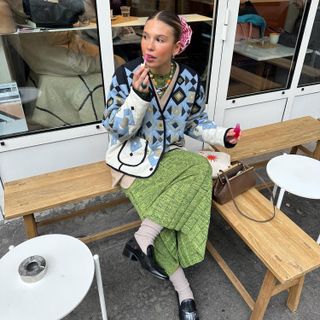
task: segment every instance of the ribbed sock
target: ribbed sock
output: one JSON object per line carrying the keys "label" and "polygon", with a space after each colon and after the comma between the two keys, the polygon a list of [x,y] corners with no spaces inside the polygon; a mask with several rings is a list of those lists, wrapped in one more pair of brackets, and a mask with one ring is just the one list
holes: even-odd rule
{"label": "ribbed sock", "polygon": [[163,227],[157,224],[150,220],[150,219],[146,218],[146,219],[142,221],[141,225],[137,232],[134,234],[135,238],[141,249],[146,255],[147,251],[147,247],[150,245],[153,245],[153,243],[155,239],[161,231]]}
{"label": "ribbed sock", "polygon": [[180,305],[182,301],[186,299],[194,299],[193,293],[191,289],[188,281],[182,268],[178,266],[178,268],[169,278],[174,287],[178,294],[179,300]]}

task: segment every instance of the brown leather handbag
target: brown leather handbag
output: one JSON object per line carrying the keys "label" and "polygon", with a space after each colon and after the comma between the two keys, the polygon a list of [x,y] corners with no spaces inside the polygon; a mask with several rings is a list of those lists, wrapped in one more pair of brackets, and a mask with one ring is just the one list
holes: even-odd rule
{"label": "brown leather handbag", "polygon": [[[240,162],[238,162],[229,169],[225,171],[221,171],[213,187],[212,198],[215,201],[220,204],[224,204],[229,201],[232,200],[238,212],[242,215],[250,220],[261,223],[271,221],[275,216],[276,211],[275,210],[274,199],[273,195],[271,191],[267,186],[263,179],[256,173],[253,166],[247,166]],[[273,204],[273,215],[271,218],[264,220],[257,220],[249,216],[240,210],[234,198],[248,190],[256,185],[256,176],[263,182],[270,192]]]}
{"label": "brown leather handbag", "polygon": [[[239,162],[232,167],[224,171],[220,171],[217,178],[216,182],[213,188],[213,199],[220,204],[224,204],[240,194],[255,186],[256,182],[256,178],[254,172],[254,167],[250,166],[247,166],[240,162]],[[228,181],[230,185],[230,189],[228,186]]]}

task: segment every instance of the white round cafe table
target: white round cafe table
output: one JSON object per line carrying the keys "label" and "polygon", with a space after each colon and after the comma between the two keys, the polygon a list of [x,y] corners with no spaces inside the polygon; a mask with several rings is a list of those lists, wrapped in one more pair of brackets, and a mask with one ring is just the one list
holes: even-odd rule
{"label": "white round cafe table", "polygon": [[[65,235],[55,234],[53,235],[45,235],[33,238],[22,243],[7,252],[0,260],[0,319],[11,320],[44,320],[54,320],[61,319],[67,315],[79,305],[86,295],[91,286],[95,273],[95,261],[88,247],[81,241],[73,237]],[[43,257],[46,261],[48,267],[46,273],[43,278],[36,282],[32,283],[24,282],[19,275],[18,270],[20,263],[25,259],[34,255],[38,255]],[[106,319],[106,310],[104,305],[104,315],[104,319]],[[102,298],[99,291],[100,301],[104,299],[104,295]],[[97,271],[100,271],[100,264]]]}
{"label": "white round cafe table", "polygon": [[[275,184],[273,192],[274,196],[276,195],[277,187],[280,187],[280,190],[277,202],[277,208],[280,208],[283,198],[284,192],[286,191],[298,196],[310,199],[320,199],[320,161],[306,156],[291,154],[284,154],[273,158],[269,161],[266,167],[266,170],[269,177]],[[319,235],[317,242],[320,243],[320,237]]]}

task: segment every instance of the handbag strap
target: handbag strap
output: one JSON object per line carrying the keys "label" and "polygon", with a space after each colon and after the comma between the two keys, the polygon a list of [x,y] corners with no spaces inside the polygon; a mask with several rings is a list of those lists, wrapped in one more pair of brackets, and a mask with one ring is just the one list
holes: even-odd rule
{"label": "handbag strap", "polygon": [[276,214],[275,205],[275,200],[273,194],[271,190],[261,176],[254,171],[255,174],[262,183],[264,184],[265,188],[267,188],[271,195],[273,207],[273,213],[272,217],[265,220],[258,220],[249,216],[239,209],[239,208],[234,198],[234,197],[230,183],[229,179],[225,173],[224,175],[229,191],[231,195],[232,200],[237,210],[241,215],[250,220],[256,222],[261,223],[265,223],[270,221],[274,218]]}

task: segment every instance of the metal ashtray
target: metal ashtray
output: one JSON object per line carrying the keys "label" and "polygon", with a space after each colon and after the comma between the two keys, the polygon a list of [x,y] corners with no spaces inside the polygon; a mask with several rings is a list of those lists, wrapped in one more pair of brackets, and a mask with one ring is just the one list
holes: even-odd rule
{"label": "metal ashtray", "polygon": [[18,271],[21,278],[24,282],[31,283],[36,282],[42,279],[44,276],[47,270],[47,265],[46,260],[41,256],[35,255],[29,257],[22,261],[19,267]]}

